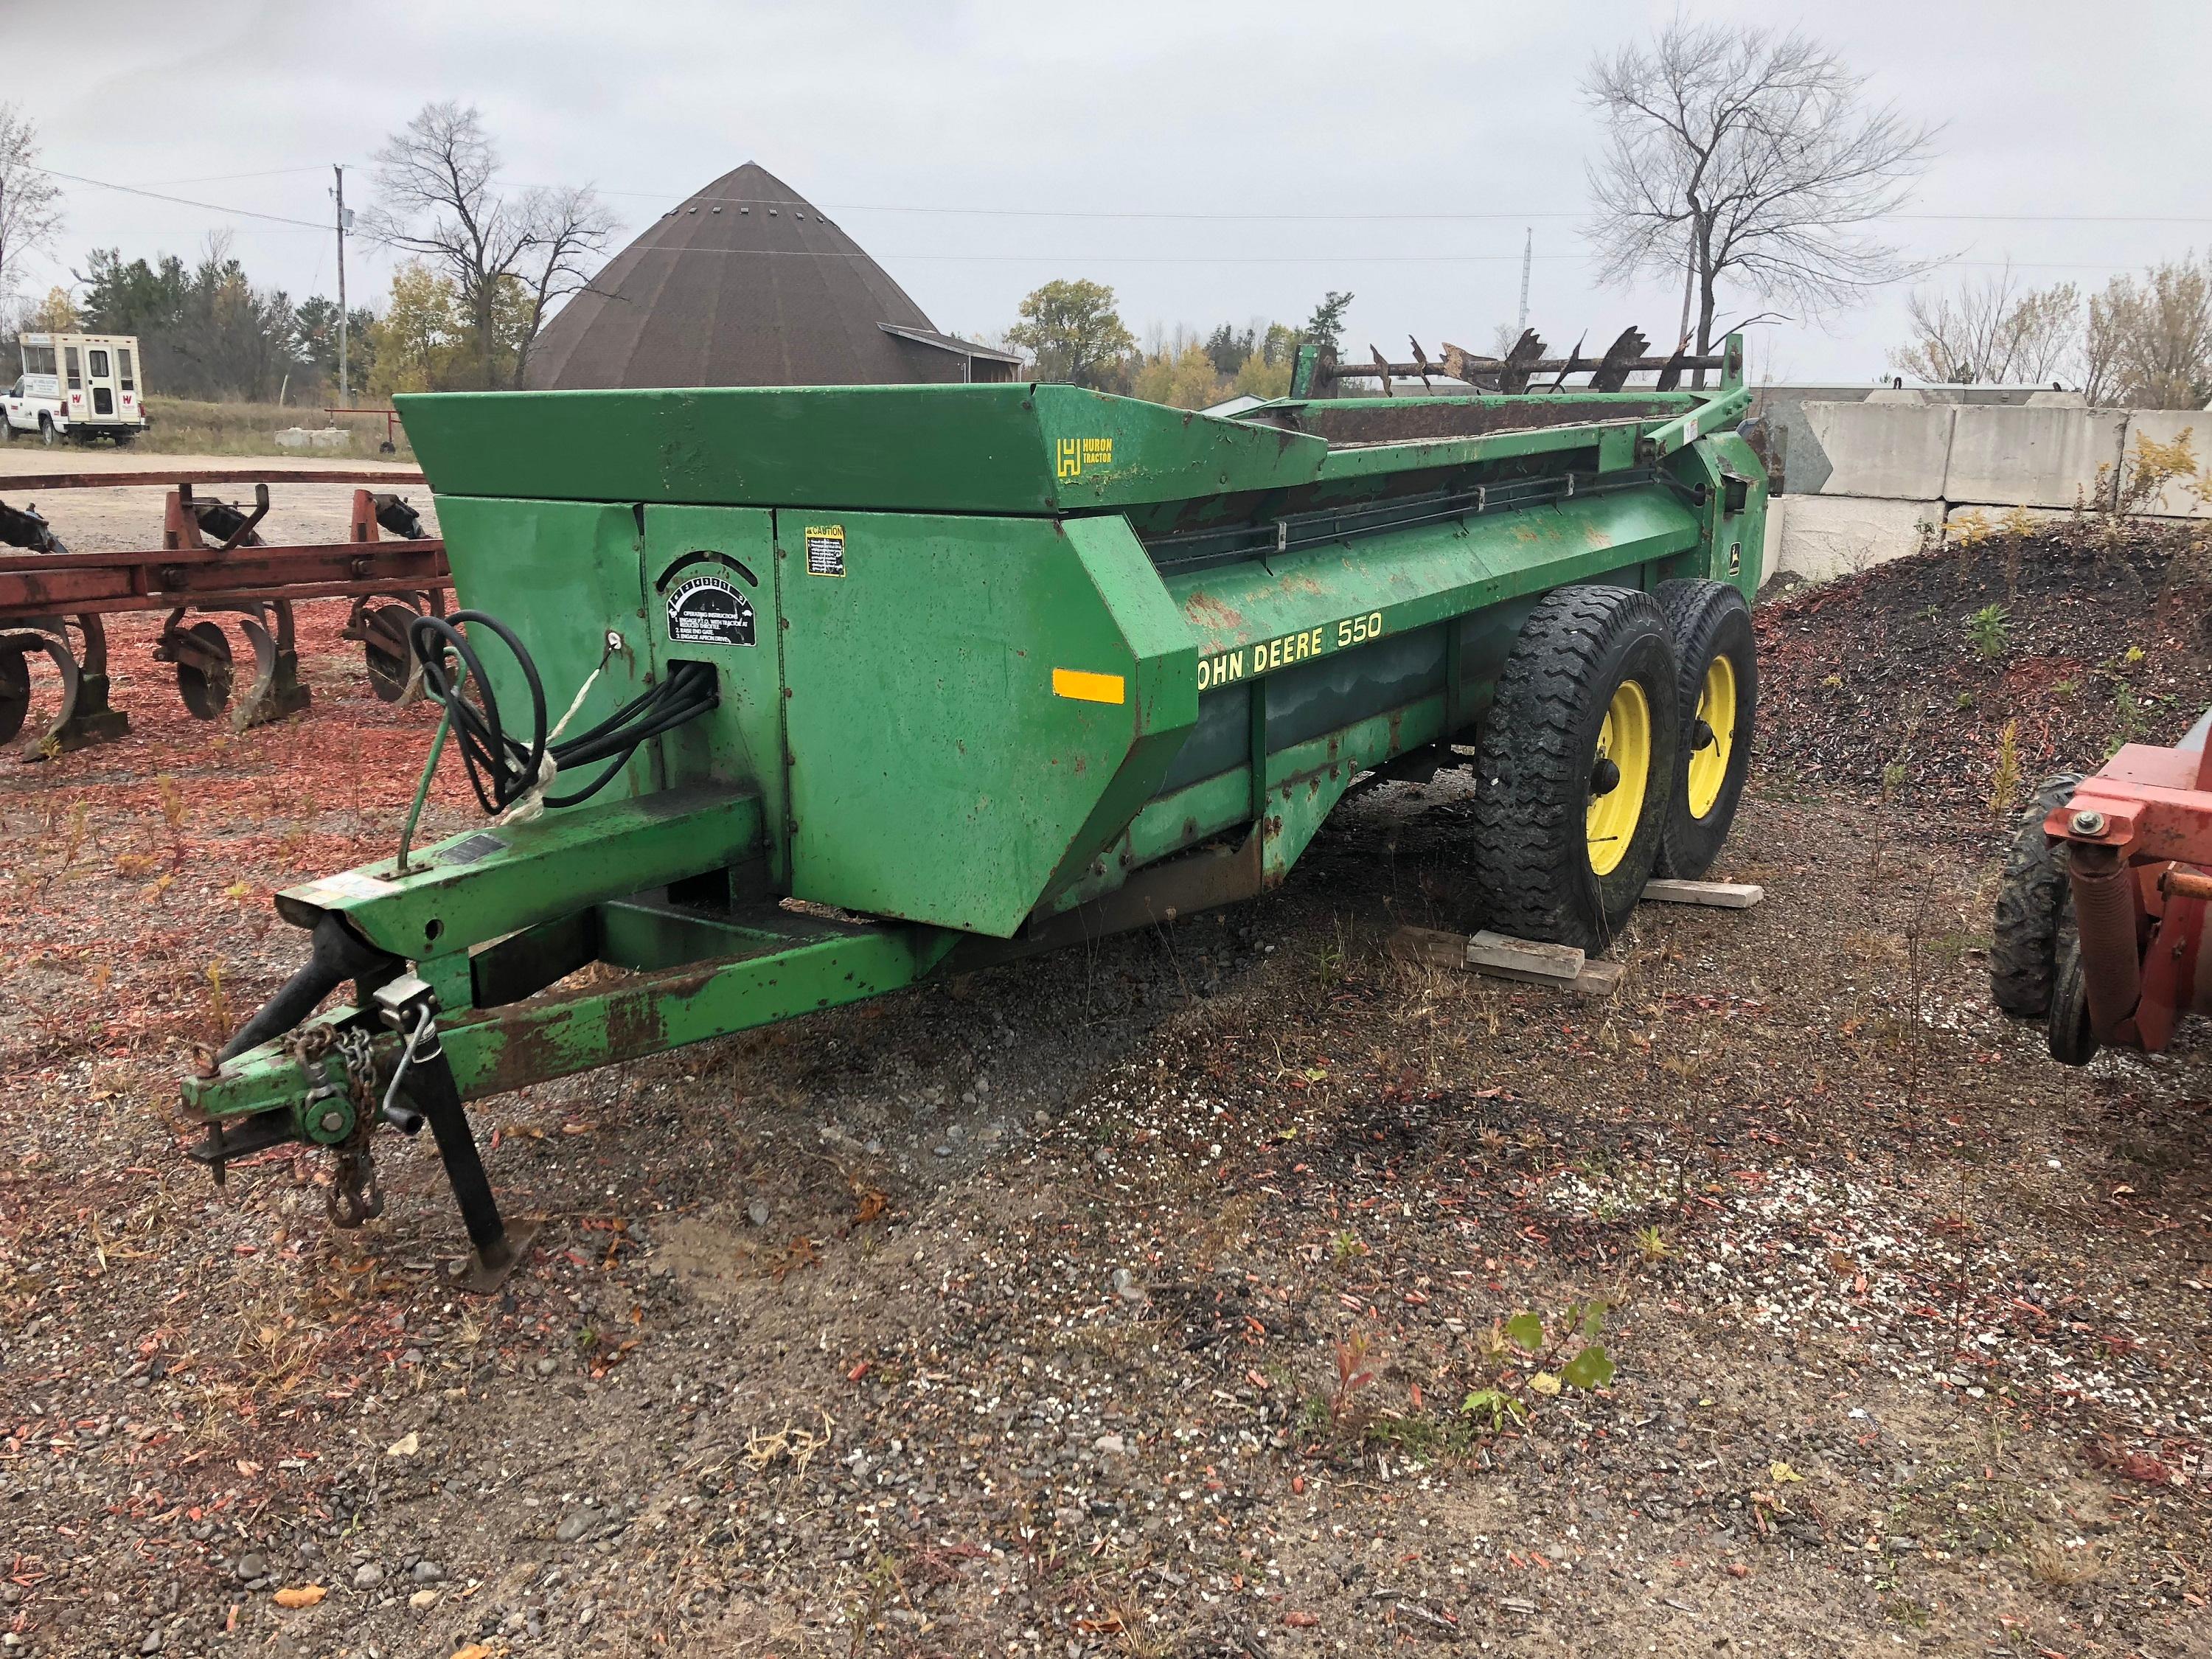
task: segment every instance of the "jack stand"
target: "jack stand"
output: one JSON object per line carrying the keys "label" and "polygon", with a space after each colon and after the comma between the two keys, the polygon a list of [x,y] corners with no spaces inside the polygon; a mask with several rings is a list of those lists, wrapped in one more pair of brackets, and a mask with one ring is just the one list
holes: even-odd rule
{"label": "jack stand", "polygon": [[454,1288],[478,1296],[494,1293],[502,1285],[538,1233],[538,1223],[528,1223],[509,1230],[500,1214],[459,1092],[457,1083],[434,1026],[416,1047],[408,1093],[428,1122],[473,1249],[470,1258],[447,1267],[447,1282]]}

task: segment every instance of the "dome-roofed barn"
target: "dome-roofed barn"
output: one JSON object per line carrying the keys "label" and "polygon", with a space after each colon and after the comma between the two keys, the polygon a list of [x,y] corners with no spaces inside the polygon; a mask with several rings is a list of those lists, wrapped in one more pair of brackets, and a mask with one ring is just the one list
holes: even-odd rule
{"label": "dome-roofed barn", "polygon": [[767,170],[750,162],[717,179],[653,222],[550,321],[532,349],[527,381],[537,389],[946,382],[1012,380],[1020,365],[1018,357],[941,333],[901,288],[836,225]]}

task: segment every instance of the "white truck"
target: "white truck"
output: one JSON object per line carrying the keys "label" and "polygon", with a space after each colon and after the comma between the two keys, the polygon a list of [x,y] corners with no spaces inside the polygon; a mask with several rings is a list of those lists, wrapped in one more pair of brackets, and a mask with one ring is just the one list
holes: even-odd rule
{"label": "white truck", "polygon": [[21,374],[0,398],[0,437],[9,441],[35,434],[49,445],[67,438],[83,443],[104,436],[124,447],[149,426],[137,376],[138,343],[136,337],[65,333],[26,333],[21,336]]}

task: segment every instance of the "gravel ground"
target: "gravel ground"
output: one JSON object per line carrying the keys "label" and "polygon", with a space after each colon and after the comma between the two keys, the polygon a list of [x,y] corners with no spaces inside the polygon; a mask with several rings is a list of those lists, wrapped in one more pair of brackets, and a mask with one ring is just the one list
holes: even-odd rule
{"label": "gravel ground", "polygon": [[[1997,820],[1960,806],[1911,840],[1893,810],[1792,763],[1759,771],[1723,871],[1770,891],[1747,914],[1647,907],[1622,945],[1620,991],[1595,1002],[1408,965],[1381,948],[1400,922],[1462,928],[1467,782],[1388,787],[1347,805],[1279,893],[1231,912],[485,1102],[476,1115],[509,1209],[548,1223],[529,1263],[494,1300],[454,1298],[437,1274],[460,1231],[426,1146],[386,1152],[386,1216],[354,1234],[326,1228],[318,1162],[272,1152],[216,1189],[181,1161],[173,1073],[294,964],[300,938],[269,918],[270,887],[383,849],[430,734],[430,712],[374,703],[326,605],[302,623],[313,709],[236,737],[188,720],[143,654],[120,646],[129,742],[0,774],[0,1643],[9,1653],[1326,1656],[1455,1645],[1499,1653],[2178,1655],[2212,1651],[2205,1448],[2212,1408],[2212,1033],[2067,1073],[1988,1003],[1984,954]],[[1772,752],[1814,740],[1784,695]],[[1595,1340],[1613,1374],[1570,1364]]]}

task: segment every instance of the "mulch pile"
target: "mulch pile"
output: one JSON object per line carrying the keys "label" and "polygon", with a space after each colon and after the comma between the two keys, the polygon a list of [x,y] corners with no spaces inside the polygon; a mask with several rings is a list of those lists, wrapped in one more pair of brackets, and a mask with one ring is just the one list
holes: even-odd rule
{"label": "mulch pile", "polygon": [[[2094,520],[1964,547],[1939,547],[1758,607],[1761,754],[1774,780],[1883,796],[1948,817],[2008,817],[2039,778],[2061,769],[2094,770],[2121,742],[2174,743],[2212,701],[2212,544],[2197,526],[2114,526]],[[2011,779],[1999,779],[2007,731],[2018,757]]]}

